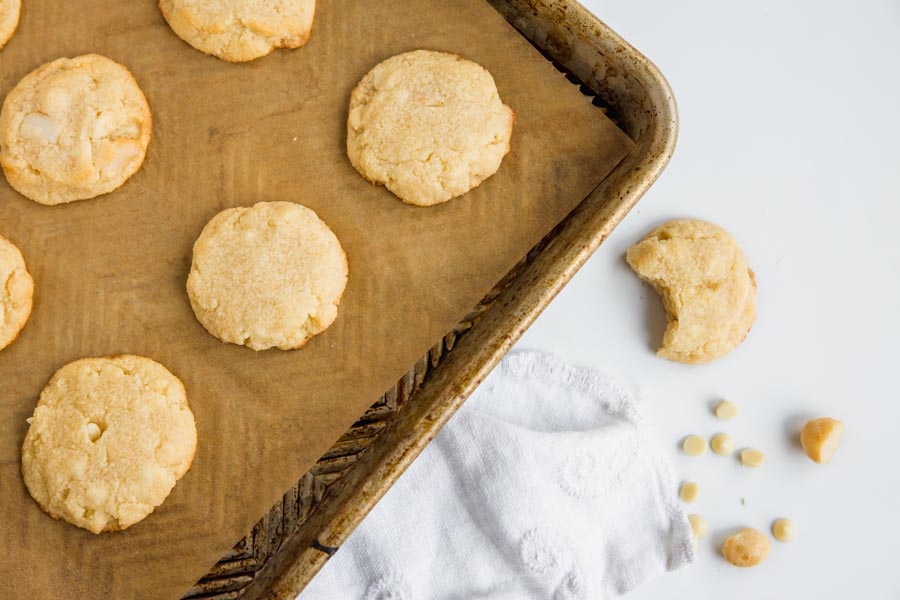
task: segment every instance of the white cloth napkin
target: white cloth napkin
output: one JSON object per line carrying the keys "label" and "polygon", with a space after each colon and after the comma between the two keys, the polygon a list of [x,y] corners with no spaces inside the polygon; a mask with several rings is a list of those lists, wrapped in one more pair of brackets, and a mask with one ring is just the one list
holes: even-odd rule
{"label": "white cloth napkin", "polygon": [[598,373],[567,365],[547,354],[513,353],[504,360],[388,492],[302,594],[300,600],[426,600],[515,599],[566,600],[615,598],[656,576],[694,562],[691,528],[677,501],[676,488],[668,467],[645,435],[634,397],[627,389]]}

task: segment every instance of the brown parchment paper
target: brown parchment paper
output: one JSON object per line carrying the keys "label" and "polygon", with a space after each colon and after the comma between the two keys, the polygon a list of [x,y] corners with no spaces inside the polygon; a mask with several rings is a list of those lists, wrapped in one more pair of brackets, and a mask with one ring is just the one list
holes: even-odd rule
{"label": "brown parchment paper", "polygon": [[[154,116],[153,135],[144,167],[120,190],[97,199],[55,207],[37,206],[0,181],[0,232],[20,246],[37,284],[35,310],[21,337],[0,356],[0,598],[177,598],[210,568],[417,358],[464,316],[514,264],[604,178],[630,148],[630,142],[483,0],[320,0],[311,42],[304,49],[278,52],[249,64],[231,65],[193,50],[170,31],[152,0],[28,0],[16,34],[0,55],[0,91],[4,96],[25,73],[57,57],[98,52],[129,66],[147,96]],[[198,425],[199,447],[193,466],[165,503],[148,518],[124,532],[97,536],[47,517],[29,497],[20,476],[20,447],[39,392],[55,370],[75,358],[133,352],[162,362],[184,381]],[[346,107],[351,89],[372,66],[393,54],[419,48],[454,51],[485,65],[495,77],[502,97],[517,113],[511,152],[496,175],[462,198],[431,208],[411,208],[357,174],[345,156]],[[214,340],[195,320],[184,289],[193,243],[207,220],[222,209],[267,200],[290,200],[312,207],[340,237],[349,257],[350,279],[336,323],[301,350],[256,352]]]}

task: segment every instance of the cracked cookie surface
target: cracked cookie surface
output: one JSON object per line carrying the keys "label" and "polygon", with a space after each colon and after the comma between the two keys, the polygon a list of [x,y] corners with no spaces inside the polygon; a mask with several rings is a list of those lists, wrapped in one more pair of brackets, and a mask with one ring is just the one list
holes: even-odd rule
{"label": "cracked cookie surface", "polygon": [[159,9],[174,32],[183,40],[198,50],[230,62],[245,62],[267,55],[277,48],[299,48],[309,40],[315,12],[315,0],[159,0]]}
{"label": "cracked cookie surface", "polygon": [[470,191],[498,170],[503,158],[509,151],[515,113],[501,101],[494,79],[484,67],[454,54],[424,50],[418,50],[389,58],[372,69],[352,91],[349,109],[347,149],[351,163],[370,182],[385,186],[405,203],[421,206],[428,206],[444,202]]}
{"label": "cracked cookie surface", "polygon": [[21,0],[0,0],[0,49],[10,40],[16,29],[19,21],[21,6]]}
{"label": "cracked cookie surface", "polygon": [[219,213],[206,225],[194,245],[192,265],[187,283],[187,291],[196,317],[209,333],[223,341],[248,346],[256,351],[275,347],[285,350],[300,348],[313,336],[325,330],[337,317],[339,303],[348,279],[348,267],[345,253],[336,235],[310,208],[288,202],[263,202],[248,208],[232,208]]}
{"label": "cracked cookie surface", "polygon": [[667,315],[668,323],[658,355],[671,360],[691,364],[702,364],[723,356],[732,350],[744,340],[756,317],[756,280],[743,252],[731,235],[719,226],[699,220],[674,220],[654,229],[639,242],[628,249],[626,259],[631,268],[644,280],[651,284],[661,296]]}
{"label": "cracked cookie surface", "polygon": [[54,517],[96,533],[125,529],[145,518],[165,500],[177,482],[190,468],[197,445],[196,425],[181,381],[159,363],[144,357],[126,356],[81,359],[68,364],[55,373],[41,394],[22,447],[22,470],[25,483],[31,495],[44,511]]}
{"label": "cracked cookie surface", "polygon": [[0,350],[10,345],[17,337],[29,318],[32,310],[34,284],[32,278],[28,272],[22,253],[12,242],[0,235],[0,293]]}
{"label": "cracked cookie surface", "polygon": [[70,59],[64,58],[45,64],[23,78],[5,99],[0,117],[0,162],[11,186],[23,195],[38,203],[52,205],[87,199],[111,192],[119,187],[141,167],[151,136],[152,118],[146,99],[130,72],[123,66],[103,56],[90,54]]}

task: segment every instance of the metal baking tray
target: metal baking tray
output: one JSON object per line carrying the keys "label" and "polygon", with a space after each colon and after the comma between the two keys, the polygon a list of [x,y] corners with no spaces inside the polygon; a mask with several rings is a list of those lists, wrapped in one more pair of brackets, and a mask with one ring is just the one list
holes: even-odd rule
{"label": "metal baking tray", "polygon": [[527,328],[651,186],[670,159],[677,138],[677,114],[674,98],[664,77],[652,63],[575,0],[486,0],[575,84],[637,144],[631,154],[490,292],[464,321],[458,324],[354,425],[247,535],[186,594],[185,598],[286,600],[294,598],[345,540],[362,519]]}

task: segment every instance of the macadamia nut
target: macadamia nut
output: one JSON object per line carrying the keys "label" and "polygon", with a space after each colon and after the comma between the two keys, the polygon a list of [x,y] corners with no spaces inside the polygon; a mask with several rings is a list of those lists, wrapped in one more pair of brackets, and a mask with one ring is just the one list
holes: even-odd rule
{"label": "macadamia nut", "polygon": [[809,458],[818,464],[826,464],[830,462],[841,442],[844,431],[844,424],[840,421],[830,418],[819,418],[808,421],[800,434],[801,445]]}
{"label": "macadamia nut", "polygon": [[692,529],[693,535],[695,540],[700,540],[704,538],[708,535],[709,527],[708,523],[705,518],[699,515],[693,514],[688,517]]}
{"label": "macadamia nut", "polygon": [[723,555],[727,562],[737,567],[752,567],[762,562],[767,558],[770,548],[770,542],[764,534],[754,529],[745,528],[727,538],[722,549]]}

